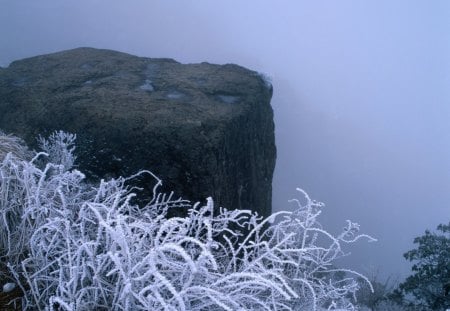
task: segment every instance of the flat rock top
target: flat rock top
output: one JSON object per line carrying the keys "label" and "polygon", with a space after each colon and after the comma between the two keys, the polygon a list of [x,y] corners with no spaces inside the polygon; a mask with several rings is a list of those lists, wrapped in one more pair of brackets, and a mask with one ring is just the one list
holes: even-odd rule
{"label": "flat rock top", "polygon": [[[271,185],[276,156],[274,137],[273,113],[270,103],[272,88],[260,74],[236,65],[182,64],[170,59],[156,59],[140,57],[114,51],[89,48],[80,48],[71,50],[19,60],[0,70],[0,129],[23,138],[31,148],[35,148],[37,135],[47,135],[56,130],[62,130],[77,134],[77,162],[81,170],[92,180],[121,176],[128,176],[146,168],[164,180],[167,191],[172,191],[192,200],[200,200],[212,195],[220,205],[232,208],[254,208],[264,215],[270,215],[271,206]],[[143,179],[144,186],[152,184]]]}
{"label": "flat rock top", "polygon": [[[66,108],[84,115],[84,119],[94,121],[99,118],[111,122],[118,122],[134,120],[136,126],[143,129],[147,127],[161,127],[174,125],[199,126],[203,123],[217,123],[228,120],[258,104],[255,100],[255,94],[266,94],[272,90],[257,73],[236,65],[215,65],[207,63],[195,64],[182,64],[170,59],[155,59],[139,57],[115,51],[86,48],[79,48],[71,50],[14,61],[9,67],[0,70],[0,94],[7,100],[13,96],[15,103],[33,101],[33,115],[44,115],[49,111],[54,112]],[[13,109],[10,116],[20,122],[22,118],[14,115]],[[0,109],[7,109],[7,105],[3,105]],[[44,118],[53,118],[50,114]]]}

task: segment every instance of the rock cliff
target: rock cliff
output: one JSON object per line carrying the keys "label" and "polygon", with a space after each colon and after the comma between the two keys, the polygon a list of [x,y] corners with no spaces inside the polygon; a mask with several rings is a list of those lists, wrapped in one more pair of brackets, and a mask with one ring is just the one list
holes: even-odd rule
{"label": "rock cliff", "polygon": [[213,196],[217,206],[257,210],[263,216],[271,213],[271,186],[276,154],[274,139],[273,111],[270,105],[272,89],[257,73],[236,65],[182,64],[170,59],[155,59],[139,57],[114,51],[89,48],[79,48],[72,50],[15,61],[9,67],[0,69],[0,129],[21,137],[31,146],[36,146],[36,136],[40,134],[46,135],[55,130],[63,130],[77,134],[77,154],[79,167],[92,179],[133,174],[142,169],[149,169],[163,180],[164,188],[191,200],[202,200],[208,196]]}

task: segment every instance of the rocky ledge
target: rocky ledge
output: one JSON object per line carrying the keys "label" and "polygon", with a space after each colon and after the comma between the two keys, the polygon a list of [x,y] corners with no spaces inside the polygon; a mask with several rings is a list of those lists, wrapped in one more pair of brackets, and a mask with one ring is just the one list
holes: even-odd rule
{"label": "rocky ledge", "polygon": [[[91,179],[131,175],[142,169],[148,169],[163,180],[163,191],[172,190],[178,195],[191,200],[203,200],[209,196],[213,197],[217,206],[255,210],[266,217],[271,211],[272,178],[276,156],[274,133],[273,113],[270,103],[273,88],[257,73],[236,65],[192,64],[181,64],[173,60],[145,58],[114,51],[89,48],[79,48],[71,50],[19,60],[0,70],[0,129],[21,137],[31,146],[36,146],[36,137],[40,134],[46,135],[56,130],[63,130],[77,134],[77,152],[79,168]],[[151,187],[153,180],[143,181]]]}

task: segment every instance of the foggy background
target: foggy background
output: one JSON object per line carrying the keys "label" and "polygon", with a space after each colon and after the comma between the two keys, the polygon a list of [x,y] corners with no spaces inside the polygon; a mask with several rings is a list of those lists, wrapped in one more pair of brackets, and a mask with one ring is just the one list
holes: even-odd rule
{"label": "foggy background", "polygon": [[326,203],[321,219],[322,224],[333,233],[338,233],[348,218],[361,224],[362,231],[378,238],[378,243],[359,243],[344,262],[364,273],[377,268],[384,275],[406,276],[410,267],[401,255],[411,248],[413,238],[449,220],[450,216],[450,1],[379,0],[375,1],[261,1],[180,1],[43,0],[39,1],[1,0],[0,5],[0,66],[6,67],[12,60],[83,46],[112,49],[148,57],[168,57],[184,63],[198,62],[235,63],[271,76],[275,92],[272,103],[274,109],[278,155],[274,179],[273,210],[289,209],[288,199],[296,197],[296,186],[305,189],[311,197]]}

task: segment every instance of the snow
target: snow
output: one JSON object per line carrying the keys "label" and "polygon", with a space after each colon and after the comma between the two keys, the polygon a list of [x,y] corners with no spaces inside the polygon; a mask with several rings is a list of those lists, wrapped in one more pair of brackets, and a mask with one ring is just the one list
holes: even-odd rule
{"label": "snow", "polygon": [[217,96],[219,100],[225,103],[230,104],[236,103],[239,99],[239,97],[230,95],[219,95]]}
{"label": "snow", "polygon": [[7,293],[10,292],[16,288],[16,284],[14,283],[7,283],[3,285],[3,293]]}
{"label": "snow", "polygon": [[152,81],[148,79],[146,79],[143,84],[139,87],[142,90],[152,92],[154,91],[154,88],[152,84]]}
{"label": "snow", "polygon": [[170,92],[165,96],[169,99],[174,100],[180,99],[184,97],[186,97],[184,96],[186,95],[181,92],[174,90],[176,91],[172,91]]}

